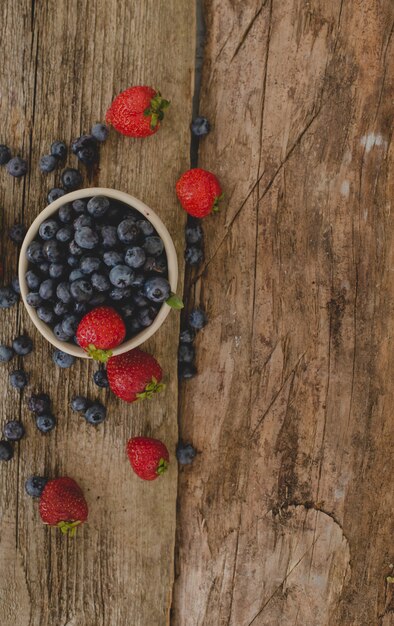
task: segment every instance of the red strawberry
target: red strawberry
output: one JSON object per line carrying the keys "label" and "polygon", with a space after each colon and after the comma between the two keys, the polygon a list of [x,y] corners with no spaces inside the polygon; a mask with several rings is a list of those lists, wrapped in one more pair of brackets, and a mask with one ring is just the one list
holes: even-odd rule
{"label": "red strawberry", "polygon": [[94,309],[85,315],[79,323],[76,334],[78,343],[91,357],[102,362],[106,362],[111,355],[111,349],[119,345],[125,337],[126,331],[125,325],[121,316],[112,307],[102,306]]}
{"label": "red strawberry", "polygon": [[76,533],[76,527],[86,521],[88,514],[88,507],[82,491],[78,485],[72,478],[66,477],[61,477],[47,482],[40,497],[39,510],[42,521],[46,524],[59,527],[62,533],[67,535],[68,531],[71,537]]}
{"label": "red strawberry", "polygon": [[160,122],[164,116],[164,110],[168,108],[170,102],[162,98],[160,92],[150,87],[144,86],[135,86],[127,89],[119,94],[113,101],[106,114],[106,119],[107,123],[112,125],[115,129],[126,136],[142,138],[156,133],[160,126]]}
{"label": "red strawberry", "polygon": [[167,448],[164,443],[156,439],[145,437],[134,437],[128,441],[127,448],[127,453],[132,467],[135,473],[141,478],[145,480],[154,480],[159,476],[163,474],[167,469],[169,461],[169,453]]}
{"label": "red strawberry", "polygon": [[165,387],[161,382],[162,376],[162,369],[154,357],[138,349],[135,349],[128,352],[110,358],[107,365],[107,376],[111,390],[119,397],[127,402],[133,402],[140,399],[152,397],[154,393],[159,392]]}
{"label": "red strawberry", "polygon": [[186,212],[195,217],[200,218],[204,217],[213,212],[218,212],[218,202],[222,197],[222,190],[219,182],[215,175],[208,171],[198,168],[194,168],[185,172],[176,183],[176,191],[179,201]]}

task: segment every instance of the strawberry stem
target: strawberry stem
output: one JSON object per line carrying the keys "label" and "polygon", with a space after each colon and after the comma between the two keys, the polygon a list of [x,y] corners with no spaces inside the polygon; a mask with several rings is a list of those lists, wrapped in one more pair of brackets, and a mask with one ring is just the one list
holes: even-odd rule
{"label": "strawberry stem", "polygon": [[212,208],[212,212],[216,213],[219,212],[219,202],[223,200],[224,198],[224,193],[223,193],[219,196],[215,197],[214,203]]}
{"label": "strawberry stem", "polygon": [[152,399],[153,395],[162,391],[165,389],[165,384],[159,383],[155,377],[152,377],[152,380],[145,387],[144,391],[136,394],[137,400],[148,399]]}
{"label": "strawberry stem", "polygon": [[163,458],[162,457],[159,461],[159,463],[156,472],[158,475],[162,475],[167,471],[168,467],[168,461],[167,461]]}
{"label": "strawberry stem", "polygon": [[99,349],[94,346],[94,344],[90,344],[85,350],[89,356],[95,360],[105,364],[112,355],[112,351],[110,350],[105,350]]}
{"label": "strawberry stem", "polygon": [[76,533],[77,527],[82,522],[78,521],[70,522],[66,521],[62,521],[57,524],[57,527],[61,530],[62,534],[67,535],[71,536],[69,537],[74,537]]}
{"label": "strawberry stem", "polygon": [[161,97],[160,92],[157,92],[155,96],[151,99],[149,107],[144,110],[144,116],[151,116],[150,126],[152,130],[157,126],[158,122],[164,118],[164,111],[170,106],[170,102]]}

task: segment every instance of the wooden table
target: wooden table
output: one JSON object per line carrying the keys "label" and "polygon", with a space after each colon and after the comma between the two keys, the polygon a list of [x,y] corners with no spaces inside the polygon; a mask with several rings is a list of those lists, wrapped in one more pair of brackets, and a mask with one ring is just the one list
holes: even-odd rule
{"label": "wooden table", "polygon": [[[205,307],[211,321],[197,339],[198,377],[180,386],[179,405],[175,366],[180,317],[173,313],[146,348],[155,353],[167,372],[167,392],[150,403],[129,407],[92,385],[93,365],[81,361],[65,372],[51,365],[51,348],[35,333],[21,305],[0,315],[2,342],[25,330],[34,337],[36,351],[23,361],[31,377],[30,391],[50,391],[59,423],[48,438],[37,433],[22,397],[7,385],[9,365],[1,367],[1,420],[21,416],[28,432],[11,463],[1,465],[0,588],[0,624],[11,626],[228,626],[389,626],[394,624],[393,469],[393,299],[392,134],[394,85],[393,8],[392,0],[227,2],[215,0],[205,4],[206,42],[199,111],[211,119],[213,132],[201,142],[198,165],[218,173],[227,198],[221,214],[204,221],[206,261],[198,270],[186,273],[185,300]],[[102,151],[100,173],[86,185],[109,185],[135,194],[156,209],[170,229],[182,261],[184,216],[174,195],[174,180],[188,167],[195,58],[195,4],[190,1],[75,0],[35,2],[5,0],[1,5],[0,138],[31,161],[30,174],[23,180],[11,180],[1,168],[1,199],[7,228],[17,219],[29,223],[45,205],[45,195],[57,177],[40,175],[36,164],[54,138],[72,139],[102,118],[113,95],[131,84],[155,84],[173,103],[159,134],[145,141],[131,141],[113,133]],[[24,479],[32,473],[69,474],[82,483],[92,513],[74,541],[40,525],[36,503],[24,496]],[[166,478],[146,485],[132,475],[123,449],[128,436],[145,433],[160,437],[169,444],[173,461]],[[67,406],[74,392],[95,394],[108,404],[109,419],[101,428],[88,428]],[[194,465],[177,470],[174,452],[179,414],[180,435],[200,450]],[[17,253],[4,230],[1,240],[7,280],[15,273]]]}

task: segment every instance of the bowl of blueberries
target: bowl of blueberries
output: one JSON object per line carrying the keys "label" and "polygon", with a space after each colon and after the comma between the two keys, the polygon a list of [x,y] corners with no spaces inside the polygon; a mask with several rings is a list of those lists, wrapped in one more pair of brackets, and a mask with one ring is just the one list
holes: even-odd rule
{"label": "bowl of blueberries", "polygon": [[174,302],[178,276],[177,256],[173,241],[166,227],[154,211],[140,200],[124,192],[105,188],[88,188],[69,193],[55,200],[40,213],[29,228],[21,248],[19,262],[19,278],[22,298],[31,319],[39,331],[48,341],[61,350],[77,357],[88,358],[88,354],[77,344],[76,333],[79,322],[86,313],[99,306],[111,306],[119,312],[126,325],[126,338],[122,344],[112,350],[114,355],[133,349],[153,335],[165,320]]}

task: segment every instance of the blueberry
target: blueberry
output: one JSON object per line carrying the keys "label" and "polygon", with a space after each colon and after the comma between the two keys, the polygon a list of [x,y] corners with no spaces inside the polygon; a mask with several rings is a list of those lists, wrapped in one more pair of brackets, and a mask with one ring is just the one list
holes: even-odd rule
{"label": "blueberry", "polygon": [[73,220],[74,216],[74,212],[72,207],[71,204],[67,203],[63,205],[59,209],[58,213],[58,217],[60,221],[64,224],[71,224]]}
{"label": "blueberry", "polygon": [[61,324],[62,324],[62,328],[65,333],[71,337],[72,336],[76,333],[78,327],[79,321],[77,317],[74,315],[70,314],[65,316]]}
{"label": "blueberry", "polygon": [[100,403],[96,402],[91,405],[85,412],[84,417],[88,423],[94,425],[102,423],[106,417],[106,408]]}
{"label": "blueberry", "polygon": [[59,229],[56,234],[56,238],[59,242],[63,243],[67,243],[68,242],[72,239],[73,235],[73,231],[72,226],[68,225]]}
{"label": "blueberry", "polygon": [[21,335],[14,339],[12,343],[13,348],[16,354],[20,356],[24,356],[28,354],[32,351],[33,347],[33,343],[30,337],[26,335]]}
{"label": "blueberry", "polygon": [[104,252],[103,256],[103,260],[106,266],[110,267],[114,267],[123,263],[123,259],[122,255],[118,252],[111,250],[112,251],[108,251]]}
{"label": "blueberry", "polygon": [[108,127],[104,124],[100,123],[96,123],[92,128],[91,133],[94,138],[98,141],[101,142],[105,142],[108,137],[109,131]]}
{"label": "blueberry", "polygon": [[107,248],[113,248],[117,243],[117,227],[110,225],[105,225],[101,227],[100,231],[103,245]]}
{"label": "blueberry", "polygon": [[80,161],[86,165],[92,165],[97,162],[98,162],[99,158],[98,149],[93,147],[85,147],[87,148],[83,148],[77,152],[77,157]]}
{"label": "blueberry", "polygon": [[185,444],[181,441],[177,444],[176,451],[176,455],[178,462],[182,465],[186,465],[191,464],[194,459],[196,455],[196,451],[194,447],[189,443]]}
{"label": "blueberry", "polygon": [[116,287],[123,288],[131,285],[134,275],[134,274],[131,268],[125,265],[117,265],[111,269],[109,276],[111,283]]}
{"label": "blueberry", "polygon": [[56,263],[60,261],[64,258],[64,252],[62,248],[57,240],[51,240],[45,242],[43,246],[43,253],[47,260],[51,263]]}
{"label": "blueberry", "polygon": [[88,280],[84,279],[80,279],[71,283],[70,290],[71,294],[75,301],[80,302],[88,302],[93,294],[93,289],[91,284]]}
{"label": "blueberry", "polygon": [[136,293],[132,296],[134,304],[138,307],[145,307],[149,306],[149,300],[140,293]]}
{"label": "blueberry", "polygon": [[70,303],[72,299],[70,287],[68,283],[66,282],[62,282],[60,283],[59,283],[56,289],[56,294],[58,298],[61,302],[65,304],[69,304]]}
{"label": "blueberry", "polygon": [[136,273],[131,284],[132,287],[139,288],[143,285],[145,281],[145,277],[144,274],[140,273]]}
{"label": "blueberry", "polygon": [[178,361],[181,362],[188,363],[192,363],[194,359],[195,355],[195,351],[192,345],[187,343],[181,343],[178,350]]}
{"label": "blueberry", "polygon": [[75,269],[70,272],[69,277],[70,282],[80,279],[84,277],[84,273],[79,269]]}
{"label": "blueberry", "polygon": [[28,304],[34,308],[36,308],[40,307],[43,302],[41,297],[38,292],[29,292],[26,297],[26,300]]}
{"label": "blueberry", "polygon": [[132,291],[130,287],[121,288],[117,287],[116,287],[110,291],[109,295],[110,299],[116,301],[120,301],[131,297]]}
{"label": "blueberry", "polygon": [[81,214],[74,220],[73,225],[75,230],[77,230],[85,226],[87,226],[91,227],[94,225],[94,221],[92,217],[89,215]]}
{"label": "blueberry", "polygon": [[11,152],[9,148],[5,145],[1,144],[0,147],[0,165],[4,165],[8,163],[11,158]]}
{"label": "blueberry", "polygon": [[57,279],[61,278],[65,273],[65,269],[66,269],[64,265],[60,263],[51,263],[49,267],[49,274],[50,278]]}
{"label": "blueberry", "polygon": [[90,405],[90,403],[88,399],[82,396],[74,396],[71,401],[70,405],[71,405],[72,410],[79,412],[86,411],[86,410]]}
{"label": "blueberry", "polygon": [[109,387],[109,384],[106,371],[105,369],[100,369],[94,373],[93,376],[94,383],[99,387],[101,388],[105,388]]}
{"label": "blueberry", "polygon": [[15,224],[10,228],[9,232],[9,236],[12,241],[17,244],[23,243],[22,242],[26,233],[26,229],[24,225],[22,224]]}
{"label": "blueberry", "polygon": [[95,138],[91,135],[81,135],[81,136],[72,141],[71,147],[72,153],[77,154],[81,149],[88,148],[92,148],[97,149],[97,142]]}
{"label": "blueberry", "polygon": [[204,257],[204,253],[203,253],[202,249],[196,246],[188,246],[185,251],[184,257],[185,259],[186,264],[193,266],[198,265],[203,261]]}
{"label": "blueberry", "polygon": [[54,429],[56,425],[56,421],[55,417],[51,414],[45,414],[41,415],[36,416],[36,425],[39,431],[43,433],[47,433]]}
{"label": "blueberry", "polygon": [[65,159],[65,158],[67,154],[67,148],[65,143],[61,141],[56,141],[52,143],[51,148],[51,154],[57,158],[57,159],[61,160]]}
{"label": "blueberry", "polygon": [[191,130],[192,134],[198,137],[204,136],[208,134],[210,131],[210,123],[205,117],[199,116],[192,121],[191,126]]}
{"label": "blueberry", "polygon": [[48,219],[41,223],[39,229],[39,233],[40,237],[44,240],[50,240],[54,238],[56,234],[59,229],[59,225],[56,220],[52,219]]}
{"label": "blueberry", "polygon": [[[53,310],[54,314],[60,317],[67,313],[69,309],[68,308],[67,303],[64,302],[59,300],[55,304]],[[70,301],[68,302],[71,302],[71,294],[70,297]]]}
{"label": "blueberry", "polygon": [[155,231],[153,225],[148,221],[144,219],[142,219],[137,221],[137,225],[144,236],[147,237],[153,235]]}
{"label": "blueberry", "polygon": [[36,290],[39,288],[40,283],[40,279],[38,275],[34,272],[32,270],[28,270],[25,275],[26,282],[29,289]]}
{"label": "blueberry", "polygon": [[158,257],[147,257],[146,261],[143,267],[144,272],[149,273],[155,273],[162,274],[166,273],[167,269],[167,264],[166,260],[164,256],[160,256]]}
{"label": "blueberry", "polygon": [[14,352],[12,348],[8,346],[1,344],[0,345],[0,363],[3,363],[8,362],[13,358],[14,354]]}
{"label": "blueberry", "polygon": [[206,324],[207,323],[207,319],[206,314],[202,310],[198,308],[195,308],[190,312],[189,317],[189,325],[193,328],[197,330],[199,330],[203,328]]}
{"label": "blueberry", "polygon": [[49,270],[50,264],[47,262],[49,261],[42,261],[38,266],[39,271],[45,276],[46,276],[49,274]]}
{"label": "blueberry", "polygon": [[133,268],[138,268],[143,266],[145,262],[146,258],[146,254],[143,248],[136,246],[127,249],[126,251],[124,260],[127,265]]}
{"label": "blueberry", "polygon": [[28,400],[28,407],[30,411],[38,415],[44,414],[50,412],[51,406],[51,400],[47,394],[42,393],[40,394],[32,394]]}
{"label": "blueberry", "polygon": [[187,328],[180,332],[180,342],[186,344],[194,343],[193,342],[195,338],[195,331],[192,329]]}
{"label": "blueberry", "polygon": [[73,306],[73,310],[75,313],[79,315],[83,315],[87,312],[88,308],[87,304],[84,302],[75,302]]}
{"label": "blueberry", "polygon": [[52,356],[53,360],[54,363],[61,368],[67,368],[71,367],[74,363],[75,362],[75,358],[74,356],[64,352],[60,350],[55,350]]}
{"label": "blueberry", "polygon": [[12,459],[13,457],[13,448],[11,444],[7,441],[2,440],[1,442],[0,440],[0,461],[8,461]]}
{"label": "blueberry", "polygon": [[24,371],[24,370],[19,369],[21,370],[15,370],[10,373],[9,377],[9,381],[12,387],[16,388],[17,389],[23,389],[28,383],[28,376]]}
{"label": "blueberry", "polygon": [[120,311],[121,315],[124,319],[130,318],[134,315],[135,311],[135,307],[130,303],[126,303],[120,307]]}
{"label": "blueberry", "polygon": [[54,312],[50,307],[46,306],[39,306],[37,309],[37,315],[41,321],[42,321],[47,324],[51,324],[54,322],[55,318]]}
{"label": "blueberry", "polygon": [[39,290],[39,294],[43,300],[50,300],[54,297],[55,293],[55,282],[51,279],[45,279],[41,284]]}
{"label": "blueberry", "polygon": [[29,245],[26,252],[26,256],[29,261],[34,264],[39,264],[45,260],[42,249],[42,245],[37,241],[32,241]]}
{"label": "blueberry", "polygon": [[19,280],[18,276],[14,276],[12,279],[11,284],[12,288],[16,294],[20,295],[21,293]]}
{"label": "blueberry", "polygon": [[108,198],[104,196],[94,196],[88,201],[87,206],[87,210],[90,215],[95,218],[100,218],[104,216],[108,209],[110,205]]}
{"label": "blueberry", "polygon": [[55,156],[51,155],[45,155],[40,158],[39,165],[41,172],[45,173],[49,173],[53,171],[56,167],[57,165],[57,160]]}
{"label": "blueberry", "polygon": [[151,325],[157,315],[157,310],[152,307],[144,307],[139,310],[137,318],[141,326],[145,328]]}
{"label": "blueberry", "polygon": [[18,294],[10,287],[0,287],[0,308],[10,308],[16,304],[19,298]]}
{"label": "blueberry", "polygon": [[67,260],[67,264],[72,268],[77,268],[79,265],[79,260],[77,256],[73,255],[69,255],[66,260]]}
{"label": "blueberry", "polygon": [[[69,335],[63,331],[62,325],[60,322],[54,326],[53,331],[53,332],[55,336],[59,341],[66,342],[70,339],[70,335]],[[62,355],[64,353],[60,351],[60,350],[56,352],[61,352]],[[54,352],[53,359],[54,361],[55,354]]]}
{"label": "blueberry", "polygon": [[159,303],[166,301],[170,296],[171,290],[169,282],[165,278],[161,277],[154,277],[148,279],[145,283],[143,288],[143,292],[146,297],[150,300],[154,302]]}
{"label": "blueberry", "polygon": [[85,274],[89,275],[96,271],[100,268],[100,259],[97,257],[87,256],[85,256],[81,258],[79,267],[81,271]]}
{"label": "blueberry", "polygon": [[77,169],[73,168],[67,168],[62,172],[61,179],[63,186],[65,190],[70,191],[74,190],[78,188],[82,185],[83,179],[82,174]]}
{"label": "blueberry", "polygon": [[69,250],[72,256],[82,256],[84,252],[82,248],[74,241],[76,240],[72,240],[69,244]]}
{"label": "blueberry", "polygon": [[100,306],[106,302],[106,294],[102,293],[97,293],[92,296],[92,297],[89,304],[93,307]]}
{"label": "blueberry", "polygon": [[3,433],[5,438],[11,441],[18,441],[24,436],[25,432],[24,426],[21,421],[15,420],[11,420],[6,423],[3,428]]}
{"label": "blueberry", "polygon": [[47,482],[48,482],[48,478],[39,476],[30,476],[25,482],[25,491],[28,496],[35,498],[39,498],[41,495]]}
{"label": "blueberry", "polygon": [[92,285],[97,291],[102,292],[109,291],[107,290],[111,289],[111,284],[109,280],[105,275],[95,272],[91,275],[91,281]]}
{"label": "blueberry", "polygon": [[135,243],[138,239],[140,232],[135,220],[131,218],[128,218],[122,221],[121,221],[117,228],[118,237],[121,242],[127,244],[131,244]]}
{"label": "blueberry", "polygon": [[48,204],[50,204],[59,198],[65,195],[65,190],[60,188],[52,188],[48,193],[47,198]]}
{"label": "blueberry", "polygon": [[95,248],[99,241],[98,235],[91,227],[85,226],[78,229],[75,233],[75,242],[82,248],[87,249],[91,249]]}
{"label": "blueberry", "polygon": [[136,318],[132,318],[127,324],[127,329],[131,336],[133,336],[141,331],[141,325],[137,319]]}
{"label": "blueberry", "polygon": [[146,253],[151,256],[157,256],[161,254],[164,250],[164,246],[163,242],[160,237],[156,236],[150,236],[145,239],[143,246]]}
{"label": "blueberry", "polygon": [[179,363],[178,372],[178,374],[179,378],[184,379],[189,379],[193,378],[196,374],[197,372],[195,367],[193,364],[185,363],[181,362],[183,363]]}
{"label": "blueberry", "polygon": [[188,244],[193,245],[201,243],[203,239],[203,232],[202,228],[200,224],[194,224],[192,225],[187,225],[185,229],[185,239]]}
{"label": "blueberry", "polygon": [[14,177],[20,177],[24,176],[27,172],[27,161],[17,156],[12,158],[8,161],[6,165],[6,169],[9,174]]}
{"label": "blueberry", "polygon": [[74,201],[73,200],[72,206],[75,212],[78,213],[83,213],[86,211],[87,201],[86,201],[82,199],[78,199]]}

